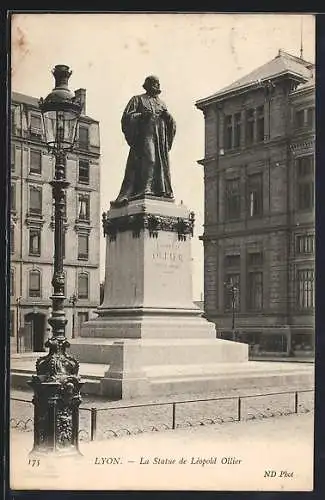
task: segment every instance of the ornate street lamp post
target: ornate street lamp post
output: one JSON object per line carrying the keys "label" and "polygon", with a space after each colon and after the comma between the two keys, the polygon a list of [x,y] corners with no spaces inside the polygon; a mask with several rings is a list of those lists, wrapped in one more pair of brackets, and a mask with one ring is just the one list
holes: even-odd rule
{"label": "ornate street lamp post", "polygon": [[20,313],[21,296],[18,296],[16,299],[17,308],[16,315],[16,322],[17,340],[17,348],[16,346],[17,353],[20,353],[21,351],[21,345],[20,328],[20,324],[21,324],[20,320],[20,316],[21,312]]}
{"label": "ornate street lamp post", "polygon": [[75,313],[77,298],[76,294],[74,293],[69,299],[69,303],[71,304],[73,309],[72,314],[72,338],[75,338]]}
{"label": "ornate street lamp post", "polygon": [[81,105],[76,99],[74,93],[69,90],[68,83],[71,72],[67,65],[57,65],[54,69],[55,87],[45,99],[40,99],[39,104],[42,114],[46,140],[49,150],[55,156],[55,173],[54,178],[50,183],[52,187],[55,214],[54,233],[54,266],[52,282],[53,287],[52,304],[52,314],[48,321],[52,328],[52,335],[44,345],[50,349],[47,355],[38,359],[36,363],[36,374],[29,383],[34,391],[34,446],[31,454],[52,453],[59,455],[80,454],[78,447],[79,407],[81,401],[80,388],[82,384],[78,375],[79,366],[77,361],[65,352],[70,345],[65,336],[65,329],[67,321],[64,308],[64,297],[65,279],[63,269],[63,233],[64,229],[63,224],[65,201],[65,193],[69,184],[65,179],[66,154],[73,149],[79,117],[81,112]]}
{"label": "ornate street lamp post", "polygon": [[235,327],[235,315],[236,309],[237,295],[239,292],[239,288],[235,286],[232,280],[229,281],[231,282],[228,282],[224,283],[224,284],[229,291],[231,296],[231,300],[232,320],[232,339],[237,341],[237,337]]}

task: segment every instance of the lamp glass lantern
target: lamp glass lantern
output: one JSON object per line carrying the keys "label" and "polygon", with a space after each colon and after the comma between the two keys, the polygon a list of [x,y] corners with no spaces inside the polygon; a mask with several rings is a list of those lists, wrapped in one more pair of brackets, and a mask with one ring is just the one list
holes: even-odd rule
{"label": "lamp glass lantern", "polygon": [[46,142],[49,148],[54,154],[62,152],[67,152],[72,150],[75,142],[79,118],[81,113],[81,102],[76,98],[74,93],[68,87],[68,80],[72,73],[67,65],[56,65],[52,72],[55,79],[55,87],[49,95],[44,99],[40,98],[39,105],[42,115]]}

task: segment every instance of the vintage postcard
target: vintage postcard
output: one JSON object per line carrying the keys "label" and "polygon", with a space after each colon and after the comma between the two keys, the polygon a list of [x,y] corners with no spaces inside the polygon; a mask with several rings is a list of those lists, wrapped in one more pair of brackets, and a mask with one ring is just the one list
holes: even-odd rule
{"label": "vintage postcard", "polygon": [[123,13],[11,13],[10,208],[10,490],[94,490],[312,491],[314,470],[315,148],[315,17],[309,14]]}

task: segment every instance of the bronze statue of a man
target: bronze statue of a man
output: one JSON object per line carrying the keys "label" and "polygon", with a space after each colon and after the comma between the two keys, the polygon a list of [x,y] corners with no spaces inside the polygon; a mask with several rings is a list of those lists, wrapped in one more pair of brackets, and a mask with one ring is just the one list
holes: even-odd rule
{"label": "bronze statue of a man", "polygon": [[145,197],[147,195],[155,196],[172,200],[173,194],[171,183],[168,153],[172,146],[176,130],[175,121],[168,111],[163,101],[157,96],[161,93],[159,79],[154,76],[148,76],[143,85],[146,93],[134,96],[130,100],[125,109],[121,121],[123,133],[130,148],[124,178],[120,192],[114,204],[123,204],[133,199]]}

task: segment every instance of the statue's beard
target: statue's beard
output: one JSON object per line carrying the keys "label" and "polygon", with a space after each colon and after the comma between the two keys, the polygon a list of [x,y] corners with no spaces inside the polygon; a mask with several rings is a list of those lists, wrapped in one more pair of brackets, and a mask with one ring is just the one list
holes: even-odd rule
{"label": "statue's beard", "polygon": [[152,89],[147,89],[147,93],[151,96],[156,96],[160,94],[161,92],[162,91],[158,88],[150,88]]}

